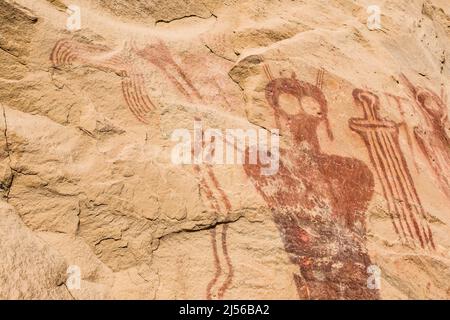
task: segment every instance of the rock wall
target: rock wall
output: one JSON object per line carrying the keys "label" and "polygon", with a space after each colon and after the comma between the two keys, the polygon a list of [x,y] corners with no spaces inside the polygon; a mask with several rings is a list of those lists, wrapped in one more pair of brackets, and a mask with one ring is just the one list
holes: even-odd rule
{"label": "rock wall", "polygon": [[[276,1],[272,0],[215,1],[63,0],[0,0],[0,189],[0,281],[0,299],[446,299],[450,298],[450,130],[448,93],[450,89],[450,3],[446,0],[371,1],[359,0]],[[271,149],[256,150],[261,144],[233,144],[224,136],[228,129],[257,134],[258,142],[267,141]],[[190,134],[184,164],[174,161],[178,132]],[[223,149],[243,155],[242,161],[233,157],[220,162]]]}

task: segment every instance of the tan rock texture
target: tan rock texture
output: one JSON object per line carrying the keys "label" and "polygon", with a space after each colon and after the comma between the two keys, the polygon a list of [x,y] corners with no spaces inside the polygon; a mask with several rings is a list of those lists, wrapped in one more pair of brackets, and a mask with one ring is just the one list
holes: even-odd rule
{"label": "tan rock texture", "polygon": [[[0,0],[0,289],[0,299],[450,299],[450,66],[450,2],[446,0],[315,0],[202,0]],[[171,138],[176,129],[185,129],[193,134],[198,123],[205,129],[238,129],[277,134],[280,140],[278,170],[269,176],[261,173],[266,166],[260,161],[228,164],[176,164],[171,157],[176,143]],[[380,8],[380,28],[370,28],[373,4]],[[254,149],[244,146],[247,155]],[[73,20],[81,23],[73,29]]]}

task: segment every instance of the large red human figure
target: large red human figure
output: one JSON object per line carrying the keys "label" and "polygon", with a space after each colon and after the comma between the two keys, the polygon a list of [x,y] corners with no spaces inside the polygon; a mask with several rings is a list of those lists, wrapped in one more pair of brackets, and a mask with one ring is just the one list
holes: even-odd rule
{"label": "large red human figure", "polygon": [[[265,94],[267,102],[275,118],[275,122],[283,136],[291,136],[288,142],[290,149],[280,149],[280,164],[278,173],[272,176],[261,176],[260,171],[260,164],[244,166],[245,171],[271,210],[282,237],[287,252],[292,262],[299,266],[299,272],[294,276],[300,298],[305,299],[376,299],[379,291],[369,289],[367,285],[367,269],[371,264],[365,245],[365,222],[364,213],[373,194],[374,183],[372,173],[365,164],[356,159],[326,154],[321,149],[317,132],[319,125],[325,124],[330,138],[332,137],[327,115],[327,101],[319,86],[299,80],[294,75],[290,78],[271,79],[266,87]],[[284,95],[294,97],[295,107],[300,109],[297,113],[286,112],[294,106],[283,105],[280,99]],[[308,103],[315,105],[315,108],[305,108]]]}

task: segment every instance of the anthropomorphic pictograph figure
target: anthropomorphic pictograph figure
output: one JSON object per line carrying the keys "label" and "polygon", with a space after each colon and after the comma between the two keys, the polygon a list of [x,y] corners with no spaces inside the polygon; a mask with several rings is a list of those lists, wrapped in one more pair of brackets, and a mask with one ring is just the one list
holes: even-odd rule
{"label": "anthropomorphic pictograph figure", "polygon": [[[74,40],[66,39],[58,41],[54,47],[50,58],[55,68],[75,64],[89,66],[114,72],[122,77],[122,91],[124,99],[129,109],[138,121],[148,125],[152,110],[156,110],[156,106],[151,100],[146,90],[144,75],[149,64],[154,66],[159,70],[162,77],[166,79],[181,96],[189,102],[206,103],[199,91],[187,74],[173,58],[169,49],[162,40],[155,38],[140,49],[133,41],[120,50],[113,50],[105,46],[97,44],[89,44]],[[214,274],[206,289],[206,299],[222,299],[231,285],[234,271],[229,253],[227,237],[228,225],[224,223],[211,230],[211,243],[213,255]],[[231,203],[221,186],[215,174],[211,165],[195,165],[193,167],[203,198],[211,209],[226,219],[232,208]],[[145,61],[147,65],[138,65],[139,61]],[[201,121],[200,117],[195,116],[195,121]],[[215,86],[219,86],[216,80]]]}
{"label": "anthropomorphic pictograph figure", "polygon": [[[244,169],[271,210],[279,229],[287,252],[292,262],[299,266],[299,273],[294,276],[300,298],[305,299],[377,299],[378,291],[367,288],[367,269],[371,262],[365,247],[365,211],[374,191],[373,175],[366,165],[357,159],[326,154],[321,149],[318,136],[318,127],[324,124],[331,140],[332,136],[327,114],[328,108],[327,101],[320,87],[297,79],[295,75],[290,78],[272,78],[265,65],[265,73],[271,77],[265,91],[266,100],[274,116],[276,124],[282,135],[290,137],[288,143],[290,147],[280,150],[280,166],[277,174],[270,176],[261,176],[259,169],[260,165],[245,165]],[[284,95],[293,98],[287,104],[283,102]],[[318,84],[323,83],[323,75],[318,77]]]}
{"label": "anthropomorphic pictograph figure", "polygon": [[351,118],[349,124],[350,128],[362,136],[368,150],[370,158],[382,188],[395,231],[403,241],[413,246],[417,244],[424,248],[435,248],[432,232],[427,222],[426,215],[409,169],[399,143],[399,125],[390,120],[381,118],[379,114],[380,110],[380,101],[378,96],[368,90],[354,89],[353,94],[355,103],[363,110],[364,118]]}
{"label": "anthropomorphic pictograph figure", "polygon": [[82,43],[74,40],[64,39],[57,42],[53,49],[50,58],[54,67],[59,67],[76,64],[88,66],[114,72],[122,77],[122,91],[124,99],[129,109],[136,119],[143,123],[148,123],[148,114],[152,111],[156,109],[155,105],[151,100],[147,93],[145,85],[144,75],[136,64],[136,61],[131,48],[126,46],[120,51],[111,49],[103,45]]}
{"label": "anthropomorphic pictograph figure", "polygon": [[406,86],[413,101],[414,106],[420,116],[421,120],[419,124],[414,128],[414,135],[422,153],[426,158],[437,180],[442,191],[450,200],[450,138],[446,130],[446,126],[450,129],[450,125],[448,121],[448,110],[445,101],[443,92],[440,98],[434,91],[422,87],[413,85],[404,75],[401,75],[403,82]]}

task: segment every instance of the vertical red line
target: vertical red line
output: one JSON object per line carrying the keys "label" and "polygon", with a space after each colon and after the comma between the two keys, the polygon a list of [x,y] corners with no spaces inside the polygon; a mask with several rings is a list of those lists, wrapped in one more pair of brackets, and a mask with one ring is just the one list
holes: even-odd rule
{"label": "vertical red line", "polygon": [[[401,198],[403,206],[406,207],[407,217],[410,221],[422,248],[424,248],[424,243],[417,220],[413,212],[413,207],[410,205],[413,199],[409,199],[406,189],[405,181],[403,181],[401,173],[401,168],[399,168],[399,164],[393,149],[392,143],[387,141],[385,133],[381,132],[380,134],[381,138],[385,145],[386,151],[391,162],[391,166],[395,174],[395,178],[399,187],[399,191],[401,192]],[[396,139],[397,138],[393,138],[395,144]]]}
{"label": "vertical red line", "polygon": [[381,152],[377,147],[377,143],[375,137],[378,134],[375,132],[371,132],[370,135],[372,143],[371,144],[374,150],[380,164],[380,170],[382,171],[388,187],[389,188],[390,198],[392,203],[395,208],[395,211],[397,215],[398,221],[402,230],[405,240],[407,240],[407,233],[403,225],[402,218],[402,210],[400,210],[396,198],[396,192],[394,192],[394,187],[391,182],[389,177],[388,168],[387,164],[385,164],[385,160]]}
{"label": "vertical red line", "polygon": [[226,279],[219,291],[219,298],[222,299],[226,291],[229,287],[231,284],[233,278],[234,272],[232,264],[231,259],[228,253],[227,240],[227,236],[228,226],[226,223],[223,227],[222,236],[222,248],[225,257],[228,270],[227,278]]}
{"label": "vertical red line", "polygon": [[424,244],[423,237],[420,230],[417,220],[413,213],[413,209],[417,212],[416,204],[419,204],[419,199],[415,198],[410,192],[411,192],[410,188],[412,188],[411,181],[407,181],[404,175],[406,170],[408,170],[405,166],[407,165],[403,158],[401,153],[399,157],[395,153],[399,151],[394,148],[399,148],[398,142],[396,138],[389,136],[390,137],[383,136],[386,144],[392,150],[390,150],[392,158],[396,161],[398,169],[396,167],[396,170],[398,177],[406,203],[412,223],[413,223],[416,234],[421,244],[422,248],[424,248]]}
{"label": "vertical red line", "polygon": [[[392,212],[397,209],[392,208],[391,200],[392,196],[388,194],[389,190],[389,186],[386,185],[387,183],[386,179],[381,172],[380,163],[378,163],[378,158],[376,161],[374,153],[376,152],[370,144],[369,141],[368,135],[372,133],[366,132],[361,134],[366,145],[368,149],[369,156],[381,185],[382,189],[383,195],[386,200],[388,207],[389,214],[394,227],[395,232],[401,237],[402,236],[399,231]],[[403,234],[404,236],[404,230],[402,230]]]}
{"label": "vertical red line", "polygon": [[408,231],[412,239],[414,239],[414,233],[413,233],[407,218],[407,214],[405,210],[404,203],[405,200],[401,195],[398,184],[398,178],[394,172],[393,166],[391,162],[391,159],[388,154],[383,144],[381,143],[380,132],[376,132],[375,136],[377,140],[377,144],[376,144],[381,151],[383,159],[386,163],[386,167],[389,172],[387,176],[392,178],[393,191],[395,189],[395,204],[401,208],[402,215]]}

